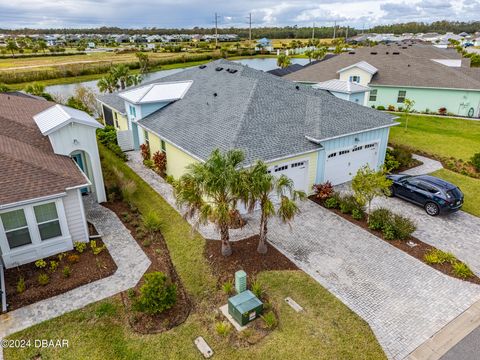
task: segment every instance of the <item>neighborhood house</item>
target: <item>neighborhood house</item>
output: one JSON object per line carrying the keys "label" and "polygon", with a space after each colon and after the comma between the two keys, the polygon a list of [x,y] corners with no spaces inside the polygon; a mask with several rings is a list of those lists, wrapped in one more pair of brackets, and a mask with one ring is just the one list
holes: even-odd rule
{"label": "neighborhood house", "polygon": [[219,60],[214,62],[187,70],[119,93],[99,96],[98,100],[102,105],[105,122],[117,128],[119,145],[125,150],[137,150],[141,144],[148,143],[152,154],[158,151],[165,152],[167,160],[166,174],[178,178],[184,173],[187,165],[194,162],[205,161],[215,148],[225,151],[234,148],[242,149],[246,155],[245,167],[260,159],[269,164],[269,171],[279,175],[284,174],[293,179],[296,189],[312,193],[312,184],[327,181],[338,184],[350,181],[359,168],[366,165],[376,169],[383,165],[390,127],[397,124],[391,115],[338,98],[325,91],[298,84],[227,60]]}
{"label": "neighborhood house", "polygon": [[17,266],[72,249],[75,241],[88,242],[89,236],[81,194],[92,193],[100,203],[105,201],[105,193],[95,133],[102,125],[84,112],[20,93],[5,93],[0,95],[0,194],[0,246],[3,265],[8,268]]}

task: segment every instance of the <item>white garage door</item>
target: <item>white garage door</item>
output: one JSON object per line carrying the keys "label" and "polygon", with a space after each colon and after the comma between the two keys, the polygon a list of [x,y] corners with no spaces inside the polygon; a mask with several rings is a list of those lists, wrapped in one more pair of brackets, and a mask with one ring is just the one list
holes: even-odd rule
{"label": "white garage door", "polygon": [[277,176],[285,175],[293,180],[295,189],[303,191],[308,192],[307,185],[308,187],[308,163],[307,159],[302,161],[293,162],[281,164],[269,168],[269,172]]}
{"label": "white garage door", "polygon": [[333,151],[326,154],[325,175],[325,181],[329,181],[334,185],[335,185],[350,181],[360,168],[368,164],[370,168],[375,169],[377,165],[378,153],[378,143],[371,143],[349,148]]}

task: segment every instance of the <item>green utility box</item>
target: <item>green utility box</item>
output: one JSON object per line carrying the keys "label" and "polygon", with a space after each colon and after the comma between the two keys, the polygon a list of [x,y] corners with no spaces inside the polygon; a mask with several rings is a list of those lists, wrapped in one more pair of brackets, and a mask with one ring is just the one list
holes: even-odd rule
{"label": "green utility box", "polygon": [[262,313],[263,309],[263,304],[249,289],[237,295],[229,298],[228,303],[228,312],[235,320],[239,324],[243,326],[255,319]]}
{"label": "green utility box", "polygon": [[241,270],[240,270],[235,273],[235,287],[237,294],[239,294],[245,291],[247,287],[247,275],[245,271]]}

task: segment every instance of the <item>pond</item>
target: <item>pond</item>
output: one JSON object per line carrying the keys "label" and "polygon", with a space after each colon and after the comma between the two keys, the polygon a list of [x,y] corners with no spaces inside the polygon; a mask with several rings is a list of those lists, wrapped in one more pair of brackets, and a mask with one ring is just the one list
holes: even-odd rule
{"label": "pond", "polygon": [[[90,81],[75,83],[47,86],[45,91],[53,95],[59,95],[65,99],[73,95],[76,86],[81,85],[89,88],[98,93],[98,89],[96,85],[98,80],[94,80]],[[276,64],[276,58],[245,58],[247,59],[236,60],[234,61],[246,65],[258,70],[267,71],[279,68]],[[141,82],[146,82],[154,80],[182,71],[184,69],[180,68],[181,69],[162,70],[146,74]],[[295,58],[291,60],[293,64],[297,64],[304,65],[308,63],[308,59]]]}

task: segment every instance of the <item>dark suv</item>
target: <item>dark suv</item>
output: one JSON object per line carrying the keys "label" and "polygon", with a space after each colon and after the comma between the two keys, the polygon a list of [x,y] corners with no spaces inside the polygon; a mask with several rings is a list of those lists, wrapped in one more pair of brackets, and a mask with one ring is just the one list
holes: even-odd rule
{"label": "dark suv", "polygon": [[411,202],[423,206],[428,215],[435,216],[441,213],[447,213],[457,211],[462,207],[464,199],[464,195],[457,186],[436,177],[425,175],[416,176],[404,175],[388,175],[387,177],[393,181],[391,188],[391,195],[399,197]]}

